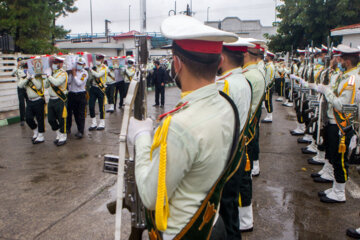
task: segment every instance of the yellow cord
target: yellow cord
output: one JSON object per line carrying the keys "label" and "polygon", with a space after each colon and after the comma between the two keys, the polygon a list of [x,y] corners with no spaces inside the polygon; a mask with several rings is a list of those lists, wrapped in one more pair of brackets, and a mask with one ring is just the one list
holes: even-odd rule
{"label": "yellow cord", "polygon": [[163,231],[167,230],[167,221],[169,214],[169,208],[167,191],[166,184],[166,171],[167,149],[167,136],[168,130],[172,116],[170,115],[165,118],[162,126],[158,128],[154,136],[153,145],[152,143],[150,154],[150,160],[152,160],[152,154],[153,150],[154,150],[160,146],[160,155],[159,168],[158,179],[157,196],[155,210],[155,219],[156,225],[158,230]]}
{"label": "yellow cord", "polygon": [[224,84],[223,92],[227,94],[228,96],[229,94],[229,84],[227,80],[226,81],[225,79]]}

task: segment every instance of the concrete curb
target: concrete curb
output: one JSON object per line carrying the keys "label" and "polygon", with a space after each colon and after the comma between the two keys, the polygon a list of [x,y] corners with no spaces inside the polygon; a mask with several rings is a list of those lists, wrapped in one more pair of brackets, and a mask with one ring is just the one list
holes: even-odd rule
{"label": "concrete curb", "polygon": [[20,116],[14,116],[16,117],[12,117],[5,119],[0,120],[0,127],[7,126],[11,124],[14,124],[20,122]]}

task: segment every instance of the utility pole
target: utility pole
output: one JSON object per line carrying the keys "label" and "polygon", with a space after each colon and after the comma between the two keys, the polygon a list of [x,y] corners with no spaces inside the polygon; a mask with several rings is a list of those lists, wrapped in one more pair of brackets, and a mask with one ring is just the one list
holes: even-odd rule
{"label": "utility pole", "polygon": [[140,25],[140,31],[141,33],[145,33],[146,31],[146,0],[140,0],[140,22],[141,20]]}
{"label": "utility pole", "polygon": [[275,19],[274,23],[276,23],[277,19],[277,8],[276,10],[277,4],[277,0],[273,0],[275,1]]}
{"label": "utility pole", "polygon": [[90,13],[91,27],[91,39],[93,35],[93,25],[92,10],[92,0],[90,0]]}
{"label": "utility pole", "polygon": [[109,42],[109,29],[108,24],[112,22],[106,19],[105,20],[105,35],[107,43]]}
{"label": "utility pole", "polygon": [[192,14],[193,12],[192,4],[192,0],[190,0],[190,16],[194,15]]}
{"label": "utility pole", "polygon": [[129,33],[130,31],[130,11],[131,5],[129,3],[129,15],[128,13],[129,17],[128,21],[129,23]]}
{"label": "utility pole", "polygon": [[176,10],[176,0],[175,2],[175,6],[174,10],[169,10],[168,15],[169,17],[171,14],[171,12],[173,12],[175,16],[177,11]]}
{"label": "utility pole", "polygon": [[209,11],[210,7],[208,7],[207,10],[207,23],[209,20]]}

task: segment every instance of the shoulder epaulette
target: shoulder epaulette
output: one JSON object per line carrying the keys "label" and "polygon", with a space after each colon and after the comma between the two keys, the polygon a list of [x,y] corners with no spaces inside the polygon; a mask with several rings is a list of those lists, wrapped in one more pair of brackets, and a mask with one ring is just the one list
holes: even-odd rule
{"label": "shoulder epaulette", "polygon": [[166,113],[159,115],[157,121],[160,121],[165,117],[178,111],[184,107],[189,103],[187,102],[186,102],[182,104],[179,106],[178,106],[174,109]]}
{"label": "shoulder epaulette", "polygon": [[350,77],[348,81],[348,86],[354,86],[355,82],[355,75],[350,75]]}

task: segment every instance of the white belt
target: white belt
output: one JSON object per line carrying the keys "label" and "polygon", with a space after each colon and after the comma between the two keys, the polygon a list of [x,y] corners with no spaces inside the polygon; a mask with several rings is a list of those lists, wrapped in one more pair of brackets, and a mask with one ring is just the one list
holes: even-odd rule
{"label": "white belt", "polygon": [[60,99],[56,96],[51,96],[50,99],[55,100]]}
{"label": "white belt", "polygon": [[329,123],[332,124],[337,124],[335,120],[336,119],[329,119]]}
{"label": "white belt", "polygon": [[42,98],[40,97],[36,97],[38,98],[28,99],[31,101],[36,101]]}

